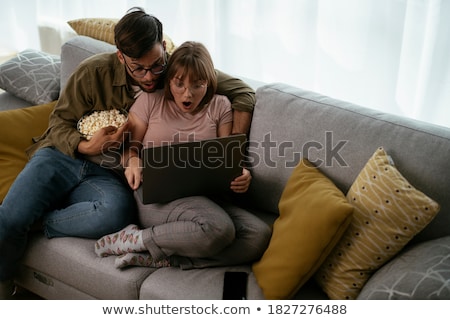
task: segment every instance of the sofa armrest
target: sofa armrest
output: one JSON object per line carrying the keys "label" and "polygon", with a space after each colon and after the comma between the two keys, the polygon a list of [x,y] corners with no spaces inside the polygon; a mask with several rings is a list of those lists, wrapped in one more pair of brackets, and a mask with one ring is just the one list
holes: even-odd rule
{"label": "sofa armrest", "polygon": [[408,248],[378,270],[369,280],[363,288],[357,299],[412,299],[416,300],[427,299],[450,299],[450,236],[445,236],[440,238],[420,243]]}

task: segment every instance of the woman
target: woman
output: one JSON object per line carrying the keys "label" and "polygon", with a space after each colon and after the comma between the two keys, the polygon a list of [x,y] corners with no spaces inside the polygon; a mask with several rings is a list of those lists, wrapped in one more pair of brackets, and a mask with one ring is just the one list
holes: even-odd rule
{"label": "woman", "polygon": [[[138,205],[140,223],[145,229],[141,230],[135,225],[130,225],[117,233],[105,236],[97,241],[95,250],[99,256],[118,255],[115,265],[119,268],[132,265],[157,267],[176,266],[186,269],[246,263],[258,259],[264,251],[270,238],[270,228],[262,221],[247,211],[229,204],[202,196],[181,198],[168,203],[143,205],[135,194]],[[128,182],[131,188],[135,191],[141,183],[142,163],[138,153],[141,143],[144,148],[156,146],[163,144],[205,139],[230,135],[232,128],[232,116],[230,104],[226,97],[215,94],[217,83],[213,62],[207,50],[202,44],[194,42],[184,42],[172,55],[168,63],[164,89],[150,94],[142,93],[130,110],[129,119],[132,135],[132,141],[140,141],[125,151],[122,160]],[[243,169],[243,174],[231,183],[230,189],[237,193],[247,192],[251,179],[248,169]]]}

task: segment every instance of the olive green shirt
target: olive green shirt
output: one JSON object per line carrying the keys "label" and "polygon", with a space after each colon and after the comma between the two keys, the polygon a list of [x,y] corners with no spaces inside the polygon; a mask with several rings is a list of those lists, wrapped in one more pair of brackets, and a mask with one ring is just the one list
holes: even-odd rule
{"label": "olive green shirt", "polygon": [[[124,109],[128,111],[135,100],[135,93],[132,86],[127,81],[125,66],[120,63],[116,53],[106,53],[92,56],[81,63],[77,69],[69,79],[49,119],[49,126],[46,131],[28,151],[29,157],[39,148],[51,146],[72,157],[76,157],[78,145],[83,136],[77,131],[77,123],[80,118],[87,113],[94,110]],[[252,112],[255,104],[255,92],[241,80],[232,77],[217,70],[218,89],[217,93],[227,96],[232,104],[232,108],[236,110]]]}

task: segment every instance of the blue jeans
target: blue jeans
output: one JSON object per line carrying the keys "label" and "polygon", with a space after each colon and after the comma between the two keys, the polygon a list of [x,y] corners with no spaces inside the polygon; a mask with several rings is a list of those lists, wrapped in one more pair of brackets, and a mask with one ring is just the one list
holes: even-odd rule
{"label": "blue jeans", "polygon": [[44,148],[37,151],[16,179],[0,207],[0,280],[12,279],[17,268],[17,264],[26,249],[27,235],[32,225],[36,222],[42,220],[45,234],[49,238],[66,236],[90,238],[96,239],[106,234],[117,231],[135,221],[135,214],[136,210],[134,196],[123,179],[116,173],[91,162],[81,159],[75,159],[62,153],[55,148]]}

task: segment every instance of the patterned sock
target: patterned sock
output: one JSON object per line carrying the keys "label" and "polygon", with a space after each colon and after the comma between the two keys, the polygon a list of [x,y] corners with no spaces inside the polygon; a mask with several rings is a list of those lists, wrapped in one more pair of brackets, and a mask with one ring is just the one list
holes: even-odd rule
{"label": "patterned sock", "polygon": [[130,266],[134,266],[149,267],[155,268],[170,267],[170,263],[168,259],[164,259],[159,261],[154,261],[150,254],[146,253],[127,253],[120,256],[115,259],[115,264],[116,268],[122,268]]}
{"label": "patterned sock", "polygon": [[130,225],[118,232],[113,234],[107,235],[98,240],[95,245],[95,251],[97,255],[101,257],[105,257],[111,255],[120,255],[125,253],[146,251],[142,238],[142,230],[139,230],[138,226],[134,225]]}

